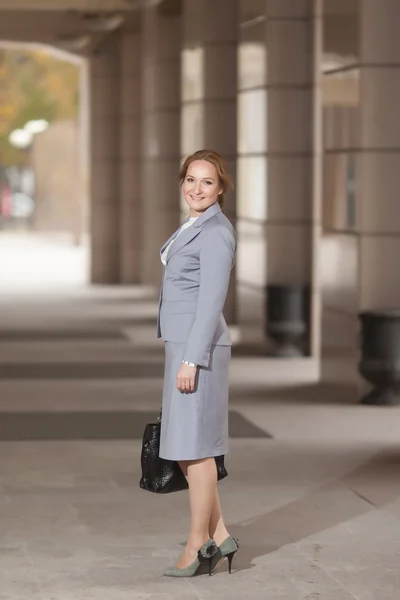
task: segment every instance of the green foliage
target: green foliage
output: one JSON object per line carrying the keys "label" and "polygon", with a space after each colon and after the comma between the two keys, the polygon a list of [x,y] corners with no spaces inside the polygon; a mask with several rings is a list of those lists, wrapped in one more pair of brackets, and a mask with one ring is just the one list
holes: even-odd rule
{"label": "green foliage", "polygon": [[24,154],[10,145],[8,138],[9,134],[16,128],[22,128],[26,122],[35,119],[45,119],[50,122],[65,119],[75,119],[77,115],[79,102],[79,68],[74,64],[59,59],[47,52],[38,50],[28,50],[0,49],[0,164],[7,165],[17,165],[24,161]]}

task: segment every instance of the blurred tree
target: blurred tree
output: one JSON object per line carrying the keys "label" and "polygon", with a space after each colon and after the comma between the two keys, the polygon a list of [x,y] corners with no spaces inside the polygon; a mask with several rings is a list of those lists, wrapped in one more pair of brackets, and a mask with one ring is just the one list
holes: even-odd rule
{"label": "blurred tree", "polygon": [[45,119],[50,122],[63,119],[73,119],[77,117],[79,98],[79,67],[67,61],[60,60],[48,52],[37,50],[28,50],[0,49],[0,164],[7,165],[17,165],[24,162],[24,153],[12,147],[7,136],[15,129],[22,128],[29,120],[40,119]]}

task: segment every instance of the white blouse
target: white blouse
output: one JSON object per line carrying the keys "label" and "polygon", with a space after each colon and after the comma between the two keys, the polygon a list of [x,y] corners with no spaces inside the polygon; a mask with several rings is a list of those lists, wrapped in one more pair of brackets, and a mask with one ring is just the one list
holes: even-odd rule
{"label": "white blouse", "polygon": [[162,260],[163,265],[166,265],[169,250],[171,246],[174,242],[184,230],[188,228],[196,221],[198,217],[190,217],[189,220],[182,225],[177,234],[171,241],[166,248],[163,253],[161,257],[161,262]]}

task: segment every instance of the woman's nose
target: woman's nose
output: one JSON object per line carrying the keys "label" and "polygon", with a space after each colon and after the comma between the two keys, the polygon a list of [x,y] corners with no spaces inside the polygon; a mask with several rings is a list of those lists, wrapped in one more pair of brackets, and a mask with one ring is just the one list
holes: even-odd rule
{"label": "woman's nose", "polygon": [[195,186],[195,193],[198,194],[201,192],[201,182],[197,182]]}

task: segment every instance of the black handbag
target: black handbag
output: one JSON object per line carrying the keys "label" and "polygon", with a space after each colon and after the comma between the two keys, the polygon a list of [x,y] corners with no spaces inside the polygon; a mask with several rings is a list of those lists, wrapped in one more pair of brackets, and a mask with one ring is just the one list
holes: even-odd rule
{"label": "black handbag", "polygon": [[[142,474],[139,485],[142,489],[159,494],[164,494],[188,489],[188,483],[177,461],[166,460],[159,457],[161,425],[161,412],[156,422],[147,424],[144,431],[141,455],[141,462]],[[224,456],[215,457],[217,469],[218,481],[226,477],[228,474],[224,465]]]}

